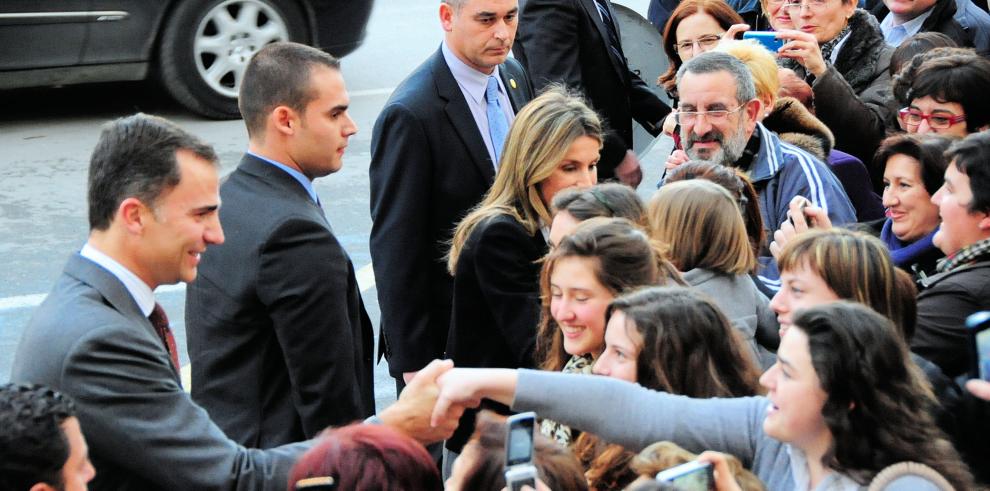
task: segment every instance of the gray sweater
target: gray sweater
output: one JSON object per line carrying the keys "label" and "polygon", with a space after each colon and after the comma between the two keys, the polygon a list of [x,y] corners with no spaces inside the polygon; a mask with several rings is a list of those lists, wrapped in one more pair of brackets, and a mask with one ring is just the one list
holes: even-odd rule
{"label": "gray sweater", "polygon": [[[735,455],[771,490],[808,489],[807,467],[800,451],[766,435],[762,427],[769,401],[764,397],[697,399],[648,390],[638,385],[607,377],[565,374],[532,370],[519,370],[518,382],[512,407],[514,411],[534,411],[539,415],[579,429],[590,431],[607,441],[619,444],[633,451],[638,451],[657,441],[671,441],[692,452],[715,450]],[[818,485],[815,490],[854,489],[861,487],[845,476],[833,473]],[[936,489],[928,481],[910,480],[911,487],[901,488],[906,481],[899,479],[885,489]],[[573,404],[573,394],[586,394],[581,404]]]}
{"label": "gray sweater", "polygon": [[768,348],[775,349],[779,340],[778,330],[779,326],[775,313],[769,308],[769,299],[759,291],[749,276],[743,275],[729,275],[702,268],[696,268],[683,273],[684,280],[695,289],[708,295],[722,311],[740,333],[759,363],[766,370],[775,360],[770,350],[758,348],[758,344],[773,344]]}

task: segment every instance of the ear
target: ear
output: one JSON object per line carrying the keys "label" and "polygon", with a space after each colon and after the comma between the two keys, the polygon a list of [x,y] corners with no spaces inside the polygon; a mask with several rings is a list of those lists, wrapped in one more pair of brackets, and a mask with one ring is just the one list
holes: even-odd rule
{"label": "ear", "polygon": [[269,115],[269,123],[273,130],[286,136],[293,135],[300,122],[298,116],[295,110],[286,106],[277,106]]}
{"label": "ear", "polygon": [[850,0],[846,1],[843,1],[842,6],[842,10],[844,11],[846,20],[849,21],[856,10],[858,5],[858,2]]}
{"label": "ear", "polygon": [[439,7],[439,16],[442,27],[446,33],[452,31],[453,18],[455,14],[452,6],[448,3],[442,2]]}
{"label": "ear", "polygon": [[760,111],[763,109],[763,103],[758,99],[752,99],[746,103],[744,111],[745,111],[747,117],[746,124],[746,130],[748,134],[752,134],[753,131],[755,131],[756,125],[759,120]]}
{"label": "ear", "polygon": [[55,488],[48,484],[44,483],[37,483],[32,486],[28,491],[56,491]]}
{"label": "ear", "polygon": [[140,200],[135,197],[129,197],[121,202],[116,213],[115,220],[123,225],[128,232],[135,235],[140,235],[148,220],[153,219],[151,215],[152,210]]}

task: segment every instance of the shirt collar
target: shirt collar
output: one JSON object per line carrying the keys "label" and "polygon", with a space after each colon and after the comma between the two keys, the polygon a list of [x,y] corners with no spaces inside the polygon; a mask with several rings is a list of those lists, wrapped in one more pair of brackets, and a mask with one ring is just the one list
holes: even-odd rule
{"label": "shirt collar", "polygon": [[318,196],[313,186],[312,181],[303,174],[297,170],[278,162],[248,151],[247,153],[276,167],[286,172],[301,184],[314,202],[319,203]]}
{"label": "shirt collar", "polygon": [[477,105],[485,100],[485,94],[489,77],[494,75],[497,80],[500,92],[505,93],[499,73],[499,66],[495,67],[493,72],[489,75],[479,71],[469,66],[462,61],[452,52],[444,41],[441,46],[441,50],[445,60],[455,79],[465,90],[473,100],[472,102]]}
{"label": "shirt collar", "polygon": [[149,316],[155,307],[155,298],[152,289],[136,275],[114,259],[94,247],[87,242],[80,251],[81,256],[90,260],[108,271],[122,283],[133,298],[144,316]]}
{"label": "shirt collar", "polygon": [[[922,25],[927,18],[931,16],[933,12],[933,8],[929,8],[927,11],[910,20],[899,25],[907,32],[908,37],[918,33],[920,30]],[[881,27],[892,28],[898,26],[894,24],[894,13],[888,13],[881,23]]]}

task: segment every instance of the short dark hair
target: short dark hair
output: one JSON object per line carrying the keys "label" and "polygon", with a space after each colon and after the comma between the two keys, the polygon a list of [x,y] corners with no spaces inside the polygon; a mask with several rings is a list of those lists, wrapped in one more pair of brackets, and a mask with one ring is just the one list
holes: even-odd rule
{"label": "short dark hair", "polygon": [[990,123],[990,98],[978,95],[990,93],[990,61],[979,55],[966,53],[937,57],[924,62],[918,69],[911,83],[908,95],[908,105],[915,99],[929,96],[941,103],[959,103],[965,112],[967,131],[971,133],[976,132]]}
{"label": "short dark hair", "polygon": [[253,56],[244,73],[239,92],[239,108],[250,136],[263,133],[267,114],[279,106],[286,106],[300,113],[304,112],[306,105],[318,95],[310,84],[311,73],[314,66],[323,66],[339,71],[340,64],[338,59],[316,48],[293,42],[276,42],[265,46]]}
{"label": "short dark hair", "polygon": [[948,47],[958,47],[957,43],[944,33],[932,31],[925,31],[916,34],[903,41],[892,53],[889,68],[889,72],[891,76],[896,75],[904,65],[912,60],[916,55],[925,53],[935,48]]}
{"label": "short dark hair", "polygon": [[948,163],[945,154],[953,140],[944,136],[930,134],[899,134],[886,138],[881,144],[874,157],[874,168],[884,169],[888,160],[897,155],[905,155],[919,162],[921,166],[921,174],[924,186],[929,195],[934,195],[944,182],[944,173]]}
{"label": "short dark hair", "polygon": [[5,384],[0,387],[0,465],[0,489],[25,490],[38,483],[46,483],[59,489],[63,484],[61,471],[70,454],[70,445],[67,437],[61,427],[62,423],[76,414],[74,403],[66,396],[47,387],[31,384]]}
{"label": "short dark hair", "polygon": [[135,197],[152,208],[160,196],[178,184],[181,177],[175,153],[180,150],[186,150],[217,166],[217,155],[211,146],[164,118],[139,113],[134,115],[118,119],[105,125],[91,157],[88,179],[88,198],[90,230],[107,230],[121,202],[130,197]]}
{"label": "short dark hair", "polygon": [[990,130],[971,134],[962,140],[954,143],[946,153],[946,158],[961,172],[967,175],[970,181],[970,187],[973,198],[968,208],[969,212],[979,212],[990,213]]}

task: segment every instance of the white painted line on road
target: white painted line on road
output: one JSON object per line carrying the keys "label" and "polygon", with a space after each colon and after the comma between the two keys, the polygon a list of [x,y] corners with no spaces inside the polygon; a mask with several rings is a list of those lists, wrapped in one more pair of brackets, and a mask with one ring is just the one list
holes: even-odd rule
{"label": "white painted line on road", "polygon": [[360,97],[365,97],[386,95],[390,95],[394,91],[395,87],[390,88],[370,89],[365,90],[351,91],[348,92],[349,96],[353,98]]}
{"label": "white painted line on road", "polygon": [[[0,298],[0,313],[20,309],[37,307],[43,302],[48,294],[30,294]],[[375,279],[372,264],[370,263],[359,269],[356,274],[360,291],[363,293],[370,289],[375,287]],[[155,290],[155,294],[162,293],[184,292],[186,288],[186,283],[178,283],[178,284],[162,286]]]}
{"label": "white painted line on road", "polygon": [[356,272],[356,277],[358,282],[359,290],[363,293],[370,289],[375,287],[376,283],[372,263],[369,263]]}

